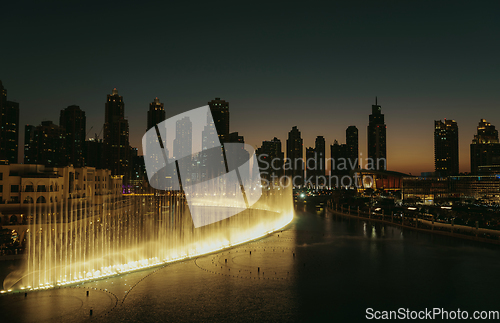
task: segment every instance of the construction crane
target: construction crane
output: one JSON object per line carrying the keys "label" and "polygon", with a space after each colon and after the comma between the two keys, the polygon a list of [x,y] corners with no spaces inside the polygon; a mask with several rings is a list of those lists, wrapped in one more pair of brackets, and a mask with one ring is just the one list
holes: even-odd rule
{"label": "construction crane", "polygon": [[93,126],[91,126],[91,127],[87,133],[86,132],[85,138],[88,138],[88,136],[90,132],[93,128]]}
{"label": "construction crane", "polygon": [[100,136],[103,130],[103,127],[102,127],[98,135],[96,135],[96,139],[98,139]]}

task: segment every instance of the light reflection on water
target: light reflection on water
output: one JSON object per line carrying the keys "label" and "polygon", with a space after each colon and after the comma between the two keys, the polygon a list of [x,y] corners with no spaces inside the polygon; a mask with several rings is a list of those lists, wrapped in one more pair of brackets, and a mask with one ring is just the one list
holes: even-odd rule
{"label": "light reflection on water", "polygon": [[[384,310],[397,310],[400,306],[418,310],[435,307],[442,307],[449,310],[463,309],[474,310],[498,310],[496,294],[499,283],[500,251],[495,247],[407,230],[362,220],[338,217],[313,209],[298,208],[294,220],[285,231],[276,233],[269,237],[230,250],[167,266],[155,272],[149,270],[82,285],[107,291],[118,297],[118,305],[104,318],[97,315],[94,319],[109,322],[128,321],[202,321],[206,322],[247,320],[252,321],[312,321],[323,320],[345,322],[363,321],[366,307]],[[8,317],[9,309],[1,308]],[[77,296],[85,300],[82,293]]]}

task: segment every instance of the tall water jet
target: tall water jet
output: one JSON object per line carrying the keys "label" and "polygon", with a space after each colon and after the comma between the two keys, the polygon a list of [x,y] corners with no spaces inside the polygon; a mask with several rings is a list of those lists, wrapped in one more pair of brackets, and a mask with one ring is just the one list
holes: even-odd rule
{"label": "tall water jet", "polygon": [[[26,232],[27,258],[21,275],[15,274],[8,276],[4,282],[4,289],[42,289],[100,278],[199,255],[214,251],[257,238],[282,227],[291,221],[293,214],[293,203],[291,181],[285,181],[287,185],[263,187],[254,148],[239,142],[221,142],[216,130],[209,107],[206,106],[186,112],[164,121],[147,131],[142,143],[150,190],[145,194],[129,194],[117,197],[95,194],[94,189],[100,189],[100,183],[87,188],[89,194],[84,198],[52,200],[48,203],[36,195],[30,211],[29,228]],[[115,189],[121,179],[111,175],[108,189]]]}
{"label": "tall water jet", "polygon": [[[21,272],[12,273],[4,280],[4,290],[13,289],[36,290],[101,278],[199,255],[222,249],[257,238],[280,228],[290,222],[293,216],[292,187],[264,188],[261,198],[251,207],[233,216],[211,224],[195,228],[184,194],[178,191],[157,192],[146,194],[130,194],[118,200],[106,200],[101,204],[94,204],[91,196],[88,202],[71,203],[61,200],[57,203],[34,203],[32,210],[33,217],[26,234],[26,257]],[[234,206],[223,207],[197,205],[197,209],[209,217],[217,217],[217,213]]]}

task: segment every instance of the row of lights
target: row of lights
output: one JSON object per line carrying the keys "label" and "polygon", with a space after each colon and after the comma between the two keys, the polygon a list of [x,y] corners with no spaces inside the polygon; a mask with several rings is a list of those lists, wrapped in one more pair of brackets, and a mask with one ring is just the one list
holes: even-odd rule
{"label": "row of lights", "polygon": [[[277,225],[277,227],[265,232],[261,235],[237,242],[232,244],[227,240],[223,241],[221,246],[218,247],[213,244],[199,252],[195,252],[193,255],[184,254],[179,257],[170,259],[164,259],[163,261],[159,261],[157,257],[131,262],[121,265],[117,265],[106,267],[101,267],[102,271],[107,273],[101,275],[99,270],[90,275],[90,277],[76,279],[69,281],[64,280],[62,281],[57,281],[56,286],[63,286],[98,279],[109,277],[116,275],[143,269],[160,265],[179,261],[199,256],[239,245],[261,238],[286,226],[293,220],[293,210],[291,214],[286,217],[286,222]],[[31,290],[29,291],[53,288],[55,286],[47,282],[46,285],[42,284],[38,287],[27,286],[20,287],[21,290]],[[0,293],[12,292],[12,288],[7,290],[1,290]],[[138,262],[140,265],[136,266]]]}

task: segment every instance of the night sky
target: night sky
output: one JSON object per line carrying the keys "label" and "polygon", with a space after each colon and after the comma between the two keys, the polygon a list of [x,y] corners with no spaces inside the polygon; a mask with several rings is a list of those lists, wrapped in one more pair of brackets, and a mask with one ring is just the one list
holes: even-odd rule
{"label": "night sky", "polygon": [[231,130],[244,135],[247,143],[257,146],[275,136],[281,139],[285,149],[288,130],[296,124],[302,133],[305,147],[313,146],[316,135],[324,135],[329,146],[336,139],[345,143],[345,128],[355,124],[360,131],[360,151],[366,157],[366,127],[376,95],[386,118],[388,141],[388,169],[416,174],[433,170],[433,121],[446,118],[457,120],[460,133],[460,170],[469,172],[469,146],[481,117],[500,128],[500,2],[427,1],[339,1],[322,3],[209,2],[180,4],[150,5],[144,1],[89,4],[70,4],[50,2],[2,2],[0,9],[0,78],[8,92],[8,99],[20,103],[21,148],[25,123],[39,125],[42,120],[51,120],[58,124],[60,110],[72,104],[78,105],[86,112],[88,137],[100,132],[103,124],[105,98],[115,86],[124,98],[126,115],[129,121],[131,146],[139,147],[146,127],[148,106],[156,96],[164,103],[168,116],[202,106],[217,96],[230,102]]}

